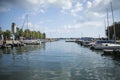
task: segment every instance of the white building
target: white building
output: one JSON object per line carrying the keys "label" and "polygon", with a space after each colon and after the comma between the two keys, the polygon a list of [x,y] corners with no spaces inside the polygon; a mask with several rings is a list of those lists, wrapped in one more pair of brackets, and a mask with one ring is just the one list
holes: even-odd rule
{"label": "white building", "polygon": [[14,23],[13,22],[11,28],[12,26],[12,33],[15,34],[16,32],[16,24]]}

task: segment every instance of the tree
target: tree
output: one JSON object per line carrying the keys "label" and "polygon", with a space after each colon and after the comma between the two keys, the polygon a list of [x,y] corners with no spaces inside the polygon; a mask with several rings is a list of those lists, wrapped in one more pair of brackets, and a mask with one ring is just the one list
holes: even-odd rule
{"label": "tree", "polygon": [[30,38],[30,34],[31,34],[29,29],[26,29],[24,32],[24,37],[29,38]]}
{"label": "tree", "polygon": [[36,32],[35,31],[31,31],[31,36],[34,40],[35,38],[35,34]]}
{"label": "tree", "polygon": [[2,36],[3,32],[0,26],[0,39],[2,39],[1,34]]}
{"label": "tree", "polygon": [[11,36],[11,31],[10,30],[6,30],[4,33],[4,38],[9,40]]}
{"label": "tree", "polygon": [[41,34],[39,30],[38,32],[38,38],[40,39],[41,38]]}
{"label": "tree", "polygon": [[22,34],[24,34],[22,29],[20,29],[19,32],[19,37],[22,36],[24,35]]}
{"label": "tree", "polygon": [[42,39],[45,39],[46,38],[46,34],[44,32],[42,35]]}
{"label": "tree", "polygon": [[0,26],[0,37],[3,33],[3,32]]}
{"label": "tree", "polygon": [[23,36],[28,39],[42,39],[40,38],[45,39],[46,38],[46,34],[44,32],[43,34],[39,31],[30,31],[29,29],[25,29],[24,31],[21,29],[19,29],[18,33],[19,31],[18,35],[19,33],[19,36]]}
{"label": "tree", "polygon": [[115,22],[113,26],[113,23],[112,25],[107,27],[106,34],[108,36],[108,29],[110,34],[109,35],[110,35],[110,39],[113,39],[114,32],[114,28],[113,28],[115,24],[116,37],[116,39],[120,39],[120,22]]}

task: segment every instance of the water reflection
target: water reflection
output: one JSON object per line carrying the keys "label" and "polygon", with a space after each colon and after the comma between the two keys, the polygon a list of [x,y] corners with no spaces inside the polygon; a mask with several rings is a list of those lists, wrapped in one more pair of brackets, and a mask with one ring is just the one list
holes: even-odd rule
{"label": "water reflection", "polygon": [[12,54],[10,53],[15,54],[21,54],[25,52],[29,52],[34,51],[38,49],[46,50],[45,49],[45,43],[40,44],[42,45],[28,45],[21,47],[8,48],[0,49],[0,54]]}
{"label": "water reflection", "polygon": [[119,71],[120,73],[120,61],[118,60],[113,59],[112,57],[106,56],[101,56],[102,52],[92,51],[90,49],[83,47],[80,46],[75,43],[66,43],[63,41],[57,41],[59,42],[55,42],[38,45],[32,46],[17,47],[12,49],[4,50],[0,50],[0,79],[3,80],[118,80],[120,79],[119,75],[120,77]]}
{"label": "water reflection", "polygon": [[5,54],[10,54],[11,50],[11,48],[3,48],[5,49],[1,49],[0,53]]}

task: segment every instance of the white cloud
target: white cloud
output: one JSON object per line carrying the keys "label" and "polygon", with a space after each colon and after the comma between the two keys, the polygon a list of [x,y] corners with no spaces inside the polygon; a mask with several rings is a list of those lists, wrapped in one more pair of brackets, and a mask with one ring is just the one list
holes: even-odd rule
{"label": "white cloud", "polygon": [[[3,5],[6,3],[9,5],[14,6],[14,5],[22,7],[26,9],[32,10],[38,8],[40,8],[44,10],[45,9],[51,6],[53,6],[57,8],[65,10],[70,10],[71,8],[72,13],[74,13],[80,11],[83,7],[80,2],[81,1],[75,0],[10,0],[12,1],[6,0],[2,0],[4,1],[1,1],[0,5],[4,6],[2,7],[1,12],[2,10],[5,11],[5,9],[6,8],[2,8],[8,5]],[[91,8],[89,9],[93,11],[97,11],[101,12],[106,10],[104,9],[110,6],[110,1],[114,2],[113,3],[113,6],[115,10],[119,9],[120,5],[120,1],[118,0],[103,0],[105,1],[101,0],[95,0],[91,1],[83,0],[83,2],[87,2],[87,8]],[[74,5],[74,3],[78,3],[76,4],[76,8],[74,9],[73,3]],[[9,7],[6,7],[9,9],[6,9],[6,10],[10,10]]]}
{"label": "white cloud", "polygon": [[5,0],[1,3],[2,5],[2,7],[1,11],[3,11],[3,9],[6,10],[4,9],[8,10],[5,8],[3,8],[3,7],[7,6],[2,3],[7,3],[12,6],[19,6],[30,11],[33,11],[34,13],[34,11],[37,12],[37,11],[40,12],[44,13],[46,11],[44,10],[52,6],[59,9],[64,10],[68,10],[72,8],[72,2],[74,1],[70,0],[11,0],[11,2],[6,0]]}
{"label": "white cloud", "polygon": [[73,9],[71,9],[71,14],[74,16],[76,16],[78,12],[83,10],[83,5],[80,3],[78,1]]}
{"label": "white cloud", "polygon": [[49,3],[54,3],[58,0],[48,0]]}
{"label": "white cloud", "polygon": [[[46,24],[55,22],[54,21],[52,22],[46,21],[46,23],[38,24],[37,23],[33,24],[29,22],[28,24],[30,29],[33,30],[38,30],[46,32],[49,36],[49,33],[63,34],[66,33],[73,33],[75,30],[77,34],[78,33],[83,30],[87,28],[88,30],[89,28],[92,33],[92,30],[94,30],[93,27],[98,29],[104,26],[103,21],[104,23],[104,18],[106,14],[106,8],[110,8],[110,2],[111,0],[82,0],[84,1],[76,0],[10,0],[13,2],[11,2],[8,0],[2,0],[4,1],[0,3],[0,12],[3,12],[11,10],[12,7],[8,7],[5,3],[4,5],[3,2],[6,3],[11,6],[18,6],[24,8],[22,9],[27,9],[27,10],[24,16],[27,14],[37,15],[41,13],[45,14],[45,11],[46,13],[48,9],[53,8],[59,9],[60,11],[70,17],[72,18],[69,19],[73,19],[74,18],[68,15],[66,14],[70,14],[76,17],[74,17],[75,20],[78,16],[79,14],[79,19],[81,19],[81,22],[73,23],[68,23],[69,21],[65,24],[61,24],[64,26],[60,26],[58,25],[52,26],[55,28],[52,28],[48,26],[44,26],[41,24]],[[113,3],[113,9],[116,10],[120,10],[120,0],[112,0]],[[54,26],[58,26],[57,28]],[[48,14],[47,16],[49,16]],[[60,16],[62,16],[61,14]],[[65,20],[67,20],[66,18]],[[92,29],[90,29],[91,27]],[[82,2],[84,3],[81,3]],[[81,16],[83,17],[80,17]]]}
{"label": "white cloud", "polygon": [[[115,10],[120,10],[119,6],[120,7],[120,0],[105,0],[103,1],[103,0],[94,0],[90,3],[89,1],[87,2],[88,5],[86,5],[90,7],[89,11],[99,12],[100,13],[106,12],[106,8],[108,8],[109,9],[109,11],[112,11],[110,10],[110,2],[112,2],[113,3],[113,8],[115,12]],[[91,6],[91,7],[90,6]]]}
{"label": "white cloud", "polygon": [[57,8],[59,8],[65,10],[73,8],[72,7],[72,1],[70,0],[47,0],[42,4],[47,6],[44,7],[48,7],[49,5],[49,7],[53,6]]}
{"label": "white cloud", "polygon": [[[57,26],[59,27],[52,28],[48,26],[43,26],[42,24],[45,24],[43,22],[39,22],[40,24],[34,24],[30,22],[28,22],[28,26],[30,26],[28,28],[31,30],[42,31],[42,34],[44,31],[47,35],[47,37],[62,37],[62,36],[66,37],[70,37],[70,35],[74,37],[74,35],[77,35],[79,38],[82,31],[84,34],[84,37],[85,36],[92,36],[94,31],[96,32],[96,33],[101,32],[102,27],[104,26],[103,22],[99,21],[85,21],[83,22],[79,22],[72,24],[66,24],[62,26]],[[27,23],[26,22],[24,29],[27,29]],[[97,32],[95,30],[95,29],[100,30]],[[85,34],[89,34],[87,35],[85,35]]]}
{"label": "white cloud", "polygon": [[62,9],[71,9],[72,7],[72,2],[69,0],[60,0],[60,2],[58,1],[61,5]]}
{"label": "white cloud", "polygon": [[[84,36],[92,36],[92,38],[95,32],[97,35],[95,35],[95,37],[99,35],[97,34],[101,32],[104,31],[103,25],[104,26],[103,22],[99,21],[87,21],[85,22],[80,22],[73,24],[67,24],[63,26],[59,26],[58,28],[52,28],[46,27],[45,32],[46,32],[48,37],[61,37],[65,36],[66,37],[71,37],[69,36],[73,37],[77,36],[80,37],[81,35],[79,34],[84,33],[85,33]],[[104,36],[103,34],[102,36]]]}
{"label": "white cloud", "polygon": [[40,11],[41,13],[45,13],[45,12],[42,8]]}
{"label": "white cloud", "polygon": [[106,15],[107,14],[96,12],[87,12],[87,13],[86,17],[90,20],[97,20],[95,21],[99,20],[104,21],[100,19],[103,19]]}
{"label": "white cloud", "polygon": [[92,2],[88,1],[87,2],[87,8],[91,8],[92,6]]}
{"label": "white cloud", "polygon": [[28,29],[32,31],[42,31],[42,33],[46,31],[44,30],[48,30],[49,32],[49,29],[41,24],[43,24],[43,22],[39,22],[39,24],[34,24],[31,22],[27,22],[29,23],[25,23],[24,27],[23,25],[23,30]]}

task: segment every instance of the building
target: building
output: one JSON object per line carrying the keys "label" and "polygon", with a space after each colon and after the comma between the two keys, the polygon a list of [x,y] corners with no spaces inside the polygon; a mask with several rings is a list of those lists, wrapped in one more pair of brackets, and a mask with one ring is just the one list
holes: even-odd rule
{"label": "building", "polygon": [[11,28],[12,26],[12,33],[15,34],[16,32],[16,24],[14,23],[13,22]]}

